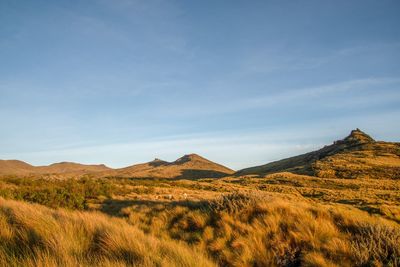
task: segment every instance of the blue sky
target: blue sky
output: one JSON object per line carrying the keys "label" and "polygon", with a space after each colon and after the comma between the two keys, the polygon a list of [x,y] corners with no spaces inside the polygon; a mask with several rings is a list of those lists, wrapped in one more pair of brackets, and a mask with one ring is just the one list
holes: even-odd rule
{"label": "blue sky", "polygon": [[75,161],[85,163],[104,163],[115,168],[151,160],[156,157],[171,161],[186,153],[197,153],[235,169],[251,166],[312,150],[345,136],[353,129],[358,127],[380,140],[400,141],[400,1],[333,1],[154,1],[150,0],[46,1],[23,1],[1,0],[0,6],[0,159],[22,159],[37,166],[60,161]]}

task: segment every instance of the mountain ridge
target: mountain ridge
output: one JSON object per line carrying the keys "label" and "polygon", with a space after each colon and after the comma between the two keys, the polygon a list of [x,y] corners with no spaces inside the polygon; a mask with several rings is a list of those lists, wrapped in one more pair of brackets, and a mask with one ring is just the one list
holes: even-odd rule
{"label": "mountain ridge", "polygon": [[400,143],[377,141],[359,129],[351,130],[350,135],[318,150],[253,167],[243,169],[236,172],[234,176],[251,175],[264,175],[282,172],[290,172],[296,174],[300,174],[328,178],[389,178],[400,179]]}
{"label": "mountain ridge", "polygon": [[209,160],[196,154],[187,154],[171,162],[166,161],[156,158],[152,161],[145,163],[134,164],[126,167],[113,169],[103,164],[91,165],[65,161],[51,164],[46,166],[34,166],[25,162],[17,160],[0,160],[0,175],[19,175],[24,176],[47,175],[64,175],[75,174],[79,175],[90,174],[96,177],[118,176],[122,177],[147,178],[217,178],[226,176],[234,173],[234,171],[222,165]]}
{"label": "mountain ridge", "polygon": [[17,175],[24,176],[47,175],[59,175],[60,179],[70,175],[82,175],[89,174],[95,177],[117,177],[150,178],[192,179],[205,178],[219,178],[233,175],[234,176],[256,175],[260,176],[282,172],[326,178],[367,178],[400,179],[400,143],[377,141],[367,134],[357,128],[344,138],[322,148],[318,150],[253,167],[246,168],[236,172],[227,167],[209,160],[197,154],[187,154],[175,160],[170,162],[156,158],[152,161],[114,169],[103,164],[89,165],[71,162],[64,162],[54,163],[47,166],[34,166],[20,160],[0,160],[0,175]]}
{"label": "mountain ridge", "polygon": [[234,171],[222,165],[209,160],[196,154],[187,154],[171,162],[161,160],[157,158],[155,160],[145,163],[135,164],[124,168],[116,169],[104,173],[104,175],[109,176],[129,177],[138,178],[167,178],[182,179],[187,178],[191,179],[202,178],[220,178],[234,173]]}
{"label": "mountain ridge", "polygon": [[63,162],[53,163],[49,165],[39,166],[35,166],[20,160],[0,160],[0,175],[29,175],[52,174],[61,174],[82,172],[91,173],[99,172],[109,170],[110,168],[103,164],[84,164],[72,162]]}

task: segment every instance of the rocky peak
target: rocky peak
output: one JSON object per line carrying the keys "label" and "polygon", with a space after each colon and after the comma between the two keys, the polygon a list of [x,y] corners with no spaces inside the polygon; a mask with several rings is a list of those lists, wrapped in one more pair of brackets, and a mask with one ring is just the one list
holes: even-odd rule
{"label": "rocky peak", "polygon": [[196,154],[187,154],[180,158],[175,161],[176,164],[181,164],[192,161],[205,161],[205,159],[200,156]]}
{"label": "rocky peak", "polygon": [[166,165],[170,164],[166,161],[162,160],[158,158],[155,158],[153,161],[149,162],[150,165],[155,167],[160,166]]}
{"label": "rocky peak", "polygon": [[375,140],[371,137],[359,129],[358,128],[356,129],[351,131],[350,135],[346,137],[343,141],[347,143],[356,143],[358,144],[375,142]]}

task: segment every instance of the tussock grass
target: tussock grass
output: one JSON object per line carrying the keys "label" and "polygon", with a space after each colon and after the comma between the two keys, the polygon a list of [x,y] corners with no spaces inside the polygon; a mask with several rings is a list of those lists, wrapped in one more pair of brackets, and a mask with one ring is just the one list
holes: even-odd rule
{"label": "tussock grass", "polygon": [[204,254],[189,247],[172,240],[162,240],[150,235],[146,235],[140,230],[121,219],[111,218],[103,214],[90,212],[76,212],[61,210],[52,210],[39,205],[24,203],[0,198],[0,266],[215,266]]}
{"label": "tussock grass", "polygon": [[223,266],[380,266],[398,266],[400,262],[400,227],[396,223],[372,216],[356,209],[337,206],[326,206],[308,203],[303,201],[294,202],[258,193],[254,194],[232,194],[213,201],[194,204],[182,203],[178,202],[144,206],[140,205],[125,208],[123,212],[131,223],[148,232],[164,238],[170,238],[180,240],[204,250]]}
{"label": "tussock grass", "polygon": [[266,192],[274,192],[282,194],[286,196],[295,196],[312,200],[318,203],[338,203],[350,205],[362,210],[367,211],[372,214],[376,214],[400,223],[400,184],[398,180],[390,179],[343,179],[321,178],[310,176],[287,173],[278,173],[259,178],[250,177],[230,178],[225,178],[223,181],[230,184],[241,185],[240,192],[244,189],[252,188]]}
{"label": "tussock grass", "polygon": [[[37,205],[31,205],[20,202],[2,200],[0,204],[0,266],[153,266],[183,266],[204,265],[216,263],[221,266],[399,266],[400,249],[399,218],[399,180],[387,179],[332,179],[284,173],[259,177],[229,177],[217,180],[181,181],[118,178],[96,179],[80,179],[63,181],[38,179],[34,180],[13,178],[0,180],[0,193],[6,197],[40,203],[52,208],[63,207],[71,209],[97,209],[124,219],[111,218],[100,213],[53,210]],[[75,207],[73,195],[80,196],[85,206]]]}

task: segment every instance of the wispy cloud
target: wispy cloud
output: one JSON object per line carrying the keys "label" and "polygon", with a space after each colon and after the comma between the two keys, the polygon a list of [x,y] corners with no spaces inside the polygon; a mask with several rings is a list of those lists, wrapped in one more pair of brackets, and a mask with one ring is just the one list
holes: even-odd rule
{"label": "wispy cloud", "polygon": [[[346,94],[350,93],[362,95],[367,92],[371,98],[375,95],[379,97],[371,99],[371,103],[385,103],[385,101],[393,101],[393,96],[398,97],[398,90],[394,90],[400,85],[400,78],[382,77],[384,78],[372,78],[358,79],[312,87],[308,87],[291,89],[275,90],[267,94],[261,94],[253,97],[243,98],[238,98],[231,100],[221,102],[217,105],[209,105],[205,109],[202,101],[198,105],[191,103],[190,107],[183,103],[178,108],[186,112],[180,113],[176,113],[175,109],[165,111],[165,115],[173,113],[178,116],[189,116],[234,113],[249,110],[264,109],[268,109],[286,106],[290,105],[295,106],[299,104],[317,106],[319,105],[324,106],[326,103],[331,106],[337,103],[339,108],[342,104],[342,100],[349,102],[353,100],[352,107],[355,108],[359,105],[365,105],[364,101],[357,100],[357,97],[347,98]],[[392,86],[393,89],[382,94],[380,90],[382,86]]]}
{"label": "wispy cloud", "polygon": [[[383,85],[396,84],[400,83],[400,78],[368,78],[366,79],[361,79],[353,80],[332,84],[306,88],[283,90],[283,93],[278,93],[274,95],[268,96],[260,96],[256,98],[247,99],[243,102],[248,103],[243,106],[247,108],[256,107],[264,107],[285,104],[292,102],[303,101],[301,100],[316,98],[323,98],[328,95],[335,94],[340,94],[352,91],[353,92],[357,92],[372,89],[379,89],[379,86]],[[328,102],[332,99],[324,99]]]}
{"label": "wispy cloud", "polygon": [[347,59],[359,55],[366,55],[372,53],[380,53],[383,51],[398,51],[400,48],[400,42],[379,42],[377,43],[371,43],[360,45],[323,51],[312,53],[304,48],[302,49],[298,48],[293,50],[283,46],[267,46],[267,48],[255,49],[244,56],[243,62],[241,68],[241,76],[257,73],[262,73],[264,74],[282,72],[291,72],[301,70],[309,70],[321,67],[331,63],[340,59]]}

